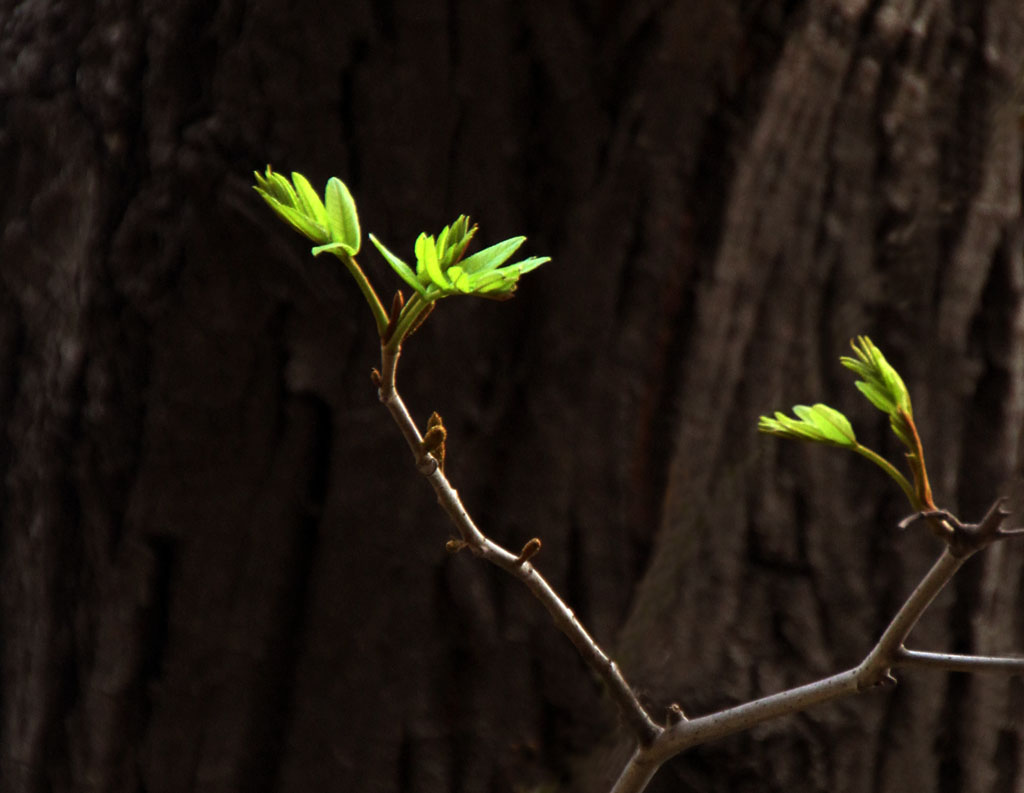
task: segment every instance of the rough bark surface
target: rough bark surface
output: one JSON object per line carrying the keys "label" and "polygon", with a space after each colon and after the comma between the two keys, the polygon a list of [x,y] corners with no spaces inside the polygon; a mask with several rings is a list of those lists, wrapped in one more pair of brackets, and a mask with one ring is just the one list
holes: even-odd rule
{"label": "rough bark surface", "polygon": [[[828,401],[852,415],[863,439],[897,452],[835,361],[852,335],[868,332],[908,378],[940,505],[976,519],[996,494],[1017,494],[1024,409],[1024,228],[1021,217],[1021,127],[1012,94],[1024,60],[1024,7],[1016,0],[510,2],[199,0],[82,3],[0,0],[0,425],[0,786],[6,791],[503,792],[550,784],[599,791],[629,748],[601,691],[526,592],[471,559],[443,553],[448,528],[368,382],[377,352],[369,314],[345,276],[274,221],[249,188],[251,170],[265,165],[348,181],[368,229],[399,249],[465,211],[481,222],[483,241],[527,232],[529,253],[554,255],[509,304],[450,300],[409,343],[398,381],[420,421],[437,408],[449,426],[449,474],[481,525],[498,541],[544,540],[538,563],[651,703],[699,713],[829,673],[858,661],[937,550],[925,532],[897,533],[901,494],[861,460],[787,445],[754,433],[757,415],[804,401]],[[656,777],[653,791],[1014,792],[1024,787],[1023,681],[915,671],[890,690],[817,710],[687,753]],[[920,649],[1024,653],[1024,550],[1008,545],[971,562],[913,636]],[[379,281],[390,277],[369,249],[362,258]]]}

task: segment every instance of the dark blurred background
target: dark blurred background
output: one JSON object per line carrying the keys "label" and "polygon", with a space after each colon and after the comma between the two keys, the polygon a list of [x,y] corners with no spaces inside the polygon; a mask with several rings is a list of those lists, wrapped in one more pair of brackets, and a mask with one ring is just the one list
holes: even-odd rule
{"label": "dark blurred background", "polygon": [[[608,697],[522,586],[469,556],[444,553],[450,528],[368,380],[378,349],[367,307],[333,258],[311,259],[308,244],[276,220],[251,189],[254,168],[343,177],[358,200],[363,226],[400,252],[465,211],[481,224],[480,245],[526,233],[525,254],[554,256],[507,302],[447,300],[405,349],[398,382],[419,423],[437,409],[449,426],[449,475],[484,530],[515,549],[534,535],[545,544],[536,561],[660,717],[672,701],[696,715],[856,664],[940,549],[926,531],[894,529],[908,509],[898,489],[861,458],[757,435],[758,415],[821,400],[847,411],[865,442],[898,457],[883,418],[858,396],[837,360],[854,334],[869,333],[909,382],[939,505],[976,520],[996,495],[1018,496],[1024,398],[1024,269],[1018,76],[1024,63],[1024,8],[1018,0],[758,0],[382,2],[0,0],[0,473],[0,788],[7,792],[486,793],[605,790],[631,748]],[[660,772],[651,791],[1008,792],[1024,787],[1022,680],[920,671],[900,674],[899,687],[816,709],[686,753]],[[1024,652],[1024,551],[1000,545],[970,562],[911,637],[917,649],[996,653]],[[399,284],[367,243],[360,260],[386,294]]]}

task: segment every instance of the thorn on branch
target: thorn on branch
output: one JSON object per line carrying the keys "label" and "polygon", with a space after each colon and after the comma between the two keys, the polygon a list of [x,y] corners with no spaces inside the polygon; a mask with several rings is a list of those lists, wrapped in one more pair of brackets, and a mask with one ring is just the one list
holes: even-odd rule
{"label": "thorn on branch", "polygon": [[681,706],[677,703],[672,703],[667,710],[667,726],[670,728],[684,721],[688,720]]}
{"label": "thorn on branch", "polygon": [[515,560],[515,565],[521,565],[532,558],[541,550],[542,544],[539,538],[531,538],[524,546]]}
{"label": "thorn on branch", "polygon": [[1011,535],[1021,533],[1021,529],[1011,529],[1007,530],[1002,528],[1002,523],[1012,514],[1002,506],[1006,499],[1000,496],[993,504],[977,527],[976,533],[978,537],[985,545]]}
{"label": "thorn on branch", "polygon": [[897,525],[900,530],[905,530],[914,523],[923,520],[927,522],[932,533],[947,543],[951,543],[955,533],[955,526],[961,525],[959,520],[949,512],[945,510],[926,510],[914,513],[900,521]]}
{"label": "thorn on branch", "polygon": [[1012,514],[1002,507],[1006,499],[1001,497],[995,501],[981,521],[976,524],[964,523],[947,510],[938,510],[919,512],[905,518],[898,525],[902,530],[918,520],[925,519],[934,527],[940,519],[948,531],[945,535],[941,535],[953,555],[962,558],[968,556],[997,541],[1024,534],[1024,528],[1004,529],[1001,524]]}
{"label": "thorn on branch", "polygon": [[889,688],[896,686],[899,682],[893,675],[890,668],[877,669],[870,675],[858,681],[857,690],[861,692],[867,691],[872,689]]}
{"label": "thorn on branch", "polygon": [[375,387],[379,389],[382,385],[382,379],[380,371],[376,368],[372,368],[370,375],[371,381]]}

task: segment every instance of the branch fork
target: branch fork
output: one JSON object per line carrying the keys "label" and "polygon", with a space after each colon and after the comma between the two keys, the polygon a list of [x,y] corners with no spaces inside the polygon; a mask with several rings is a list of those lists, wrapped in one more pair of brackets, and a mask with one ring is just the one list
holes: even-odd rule
{"label": "branch fork", "polygon": [[920,520],[926,520],[933,525],[940,522],[947,530],[941,535],[954,555],[966,557],[996,542],[1024,535],[1024,528],[1003,529],[1002,524],[1012,514],[1003,508],[1006,498],[999,498],[991,506],[983,519],[978,524],[964,523],[947,510],[930,510],[915,513],[902,520],[899,524],[899,528],[903,529]]}
{"label": "branch fork", "polygon": [[937,510],[914,514],[900,523],[903,528],[920,519],[940,519],[949,523],[952,534],[947,546],[899,610],[875,645],[860,664],[850,669],[805,685],[757,699],[710,715],[689,719],[674,719],[670,711],[669,727],[648,746],[639,746],[613,787],[612,793],[637,793],[643,791],[659,767],[667,760],[691,747],[744,730],[770,719],[799,712],[815,705],[897,683],[891,670],[901,667],[929,667],[962,672],[991,672],[1024,676],[1024,657],[998,657],[946,654],[909,650],[903,645],[912,629],[937,595],[970,556],[993,542],[1024,534],[1021,529],[1005,530],[1000,526],[1010,514],[1002,508],[1003,499],[998,499],[979,524],[963,524],[947,511]]}

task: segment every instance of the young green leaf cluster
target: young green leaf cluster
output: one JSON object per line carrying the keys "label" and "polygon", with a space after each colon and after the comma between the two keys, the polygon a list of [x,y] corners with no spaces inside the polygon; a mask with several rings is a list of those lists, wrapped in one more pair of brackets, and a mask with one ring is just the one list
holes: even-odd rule
{"label": "young green leaf cluster", "polygon": [[291,184],[283,175],[274,172],[268,165],[265,176],[255,173],[257,191],[278,215],[298,231],[316,243],[317,247],[313,249],[314,255],[337,247],[352,255],[358,254],[361,241],[360,227],[354,201],[346,185],[335,176],[329,180],[325,191],[325,203],[302,174],[293,172]]}
{"label": "young green leaf cluster", "polygon": [[773,417],[760,416],[758,427],[760,431],[780,437],[809,441],[847,448],[869,459],[881,468],[900,485],[915,510],[934,509],[919,437],[915,426],[909,393],[900,375],[887,361],[879,349],[865,336],[858,336],[851,344],[855,357],[842,356],[839,361],[860,378],[854,384],[874,406],[888,415],[893,432],[908,450],[906,456],[914,481],[914,485],[887,460],[877,453],[859,443],[848,419],[834,408],[821,404],[812,406],[798,405],[793,408],[795,419],[777,411]]}
{"label": "young green leaf cluster", "polygon": [[526,240],[525,236],[514,237],[495,244],[463,259],[468,243],[476,233],[477,225],[470,227],[468,217],[461,215],[454,223],[445,227],[437,237],[423,233],[417,239],[414,248],[416,259],[415,271],[370,233],[370,239],[399,276],[425,300],[431,301],[451,295],[470,294],[493,299],[506,299],[511,296],[521,275],[549,261],[550,257],[532,257],[511,265],[502,266]]}
{"label": "young green leaf cluster", "polygon": [[265,175],[255,174],[255,189],[279,217],[316,244],[312,254],[331,253],[342,261],[353,276],[369,305],[383,341],[395,349],[428,315],[437,300],[452,295],[474,295],[491,299],[506,299],[511,297],[522,275],[549,261],[550,257],[531,257],[512,264],[505,264],[527,238],[521,236],[510,238],[466,257],[466,251],[478,228],[463,214],[436,236],[421,233],[415,244],[416,266],[414,270],[370,233],[371,241],[395,272],[414,292],[408,304],[399,290],[389,313],[354,258],[361,246],[361,231],[355,203],[346,185],[336,177],[329,179],[323,201],[302,174],[293,172],[290,181],[267,166]]}
{"label": "young green leaf cluster", "polygon": [[852,344],[856,357],[842,356],[839,362],[863,379],[855,381],[855,385],[861,392],[875,407],[889,416],[893,431],[904,444],[912,448],[913,444],[909,423],[912,419],[912,410],[909,393],[901,377],[886,360],[878,348],[866,336],[860,336]]}

